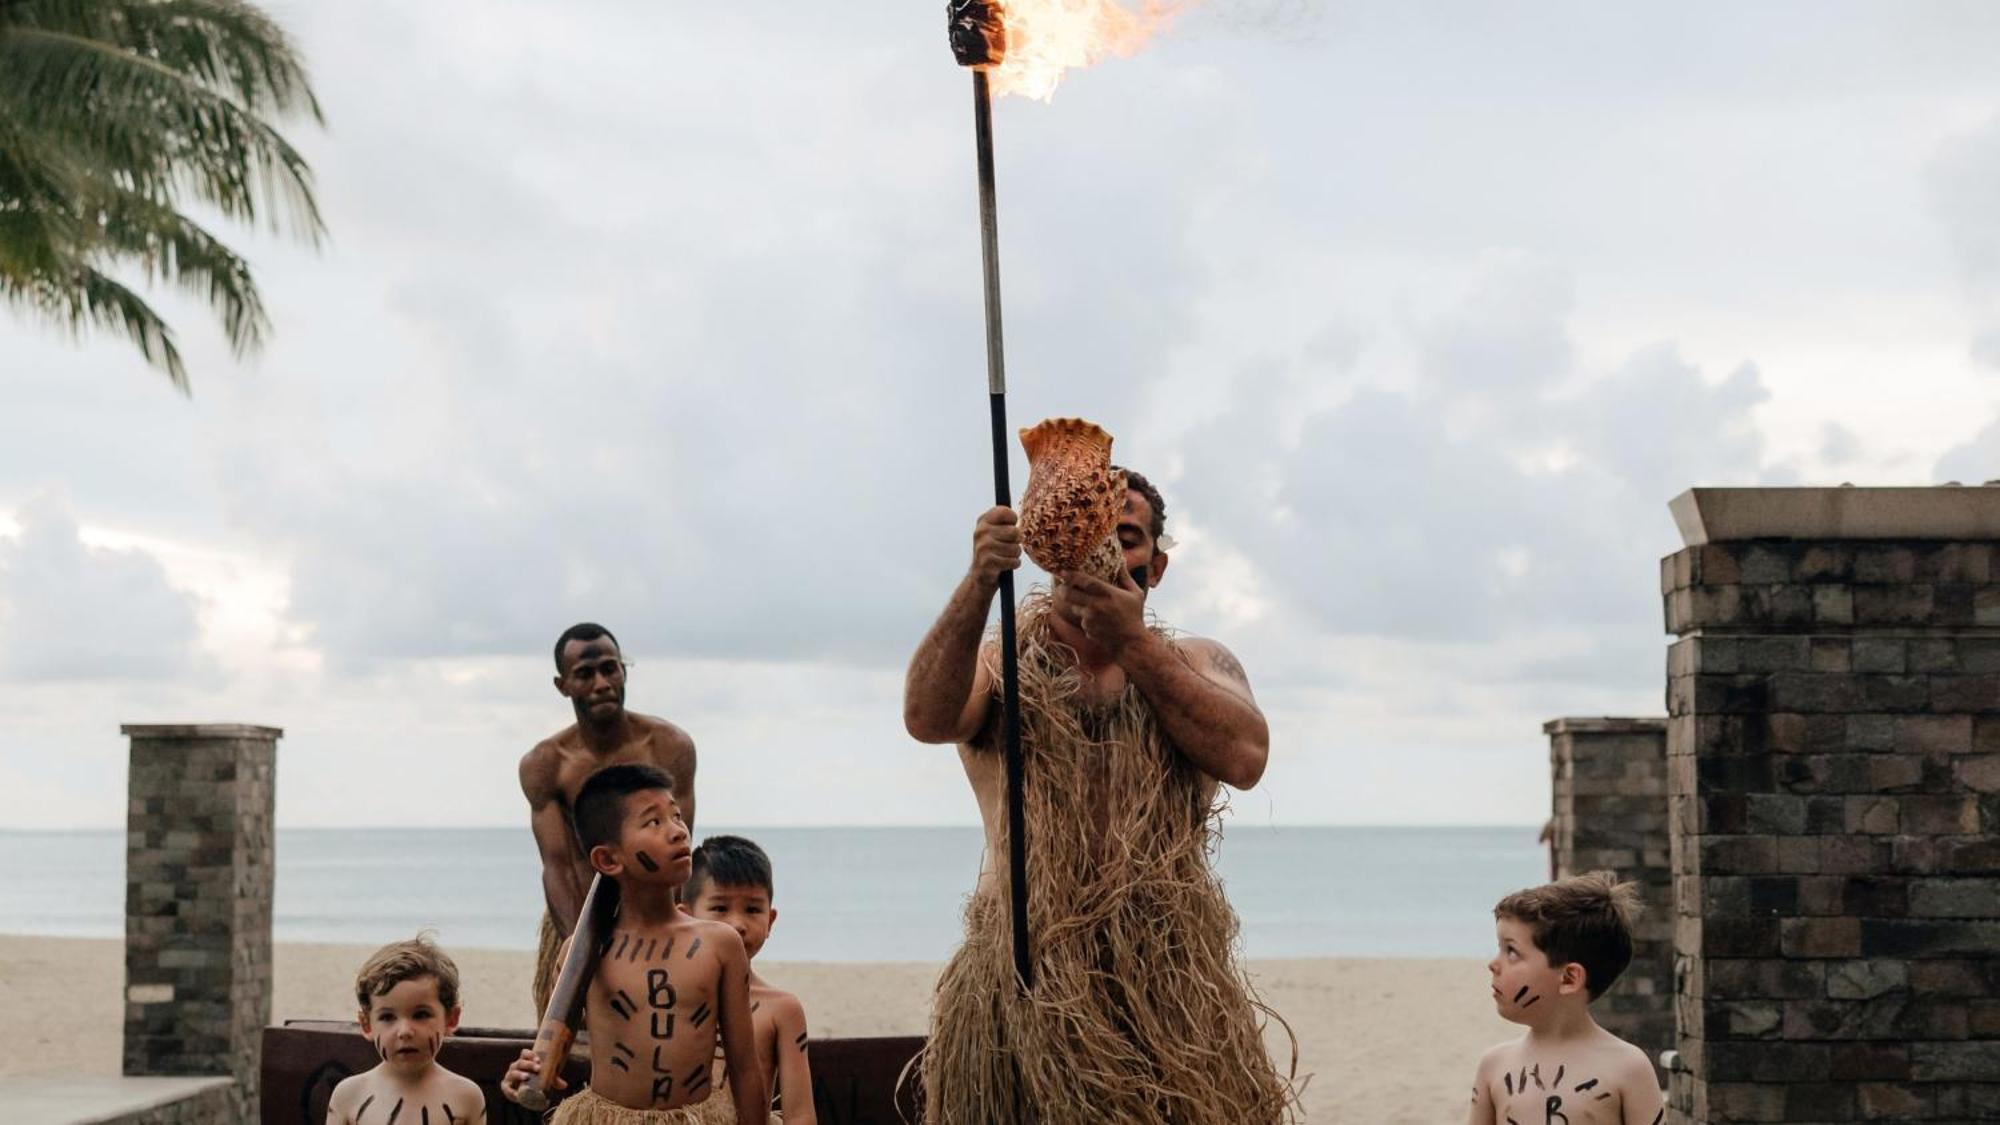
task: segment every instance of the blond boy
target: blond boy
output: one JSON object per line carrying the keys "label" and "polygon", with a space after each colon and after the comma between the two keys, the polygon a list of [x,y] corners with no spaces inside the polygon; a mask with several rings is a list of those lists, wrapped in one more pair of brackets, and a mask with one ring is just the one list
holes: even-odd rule
{"label": "blond boy", "polygon": [[[587,993],[584,1019],[589,1029],[590,1073],[589,1086],[561,1102],[553,1125],[693,1125],[694,1109],[713,1093],[712,1061],[719,1040],[727,1059],[750,1059],[754,1052],[747,955],[736,931],[725,924],[695,918],[678,910],[675,895],[691,874],[691,848],[670,775],[648,764],[618,764],[593,772],[580,789],[570,812],[578,839],[594,870],[618,885],[618,912]],[[759,1121],[769,1098],[760,1067],[728,1067],[731,1103],[744,1121]],[[503,1077],[502,1094],[513,1101],[539,1064],[531,1048],[522,1052]]]}
{"label": "blond boy", "polygon": [[1610,987],[1632,960],[1631,923],[1638,910],[1636,889],[1605,872],[1597,872],[1510,894],[1495,907],[1498,952],[1488,965],[1496,1009],[1501,1016],[1528,1029],[1521,1039],[1491,1048],[1480,1060],[1471,1095],[1470,1125],[1661,1125],[1664,1101],[1652,1066],[1643,1051],[1600,1028],[1592,1017],[1588,1005]]}
{"label": "blond boy", "polygon": [[[719,835],[707,838],[693,853],[693,872],[682,894],[682,909],[693,915],[730,925],[743,941],[747,956],[753,960],[764,945],[777,919],[772,868],[768,855],[754,842],[738,836]],[[784,1125],[817,1125],[807,1051],[809,1040],[802,1003],[793,994],[770,985],[753,970],[750,975],[751,1012],[755,1027],[756,1058],[769,1086],[778,1092]]]}
{"label": "blond boy", "polygon": [[344,1079],[336,1087],[329,1102],[328,1125],[385,1125],[389,1122],[429,1121],[436,1125],[475,1125],[485,1119],[485,1097],[474,1082],[446,1070],[436,1060],[444,1038],[456,1030],[460,1017],[457,970],[452,960],[424,935],[392,944],[377,951],[362,967],[355,982],[360,1030],[373,1044],[382,1061],[370,1070]]}

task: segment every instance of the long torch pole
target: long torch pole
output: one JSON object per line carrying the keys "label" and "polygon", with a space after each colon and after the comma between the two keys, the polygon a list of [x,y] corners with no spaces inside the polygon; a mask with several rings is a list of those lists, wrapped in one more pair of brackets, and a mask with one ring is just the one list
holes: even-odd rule
{"label": "long torch pole", "polygon": [[[1008,461],[1004,363],[990,95],[985,69],[972,68],[984,290],[985,326],[996,504],[1012,506]],[[1013,573],[1004,569],[999,576],[1002,658],[1002,675],[1013,956],[1019,985],[1024,990],[1034,986],[1029,944],[1024,793],[1024,762],[1020,742],[1019,684]]]}

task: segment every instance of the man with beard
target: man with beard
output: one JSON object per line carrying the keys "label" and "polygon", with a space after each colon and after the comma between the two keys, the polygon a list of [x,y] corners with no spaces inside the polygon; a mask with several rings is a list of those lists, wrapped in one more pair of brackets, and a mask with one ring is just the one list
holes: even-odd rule
{"label": "man with beard", "polygon": [[1017,515],[1005,506],[987,510],[975,525],[971,567],[909,663],[905,700],[905,727],[920,742],[956,743],[985,825],[986,847],[979,884],[965,912],[965,941],[940,978],[922,1070],[927,1121],[935,1125],[1118,1123],[1122,1125],[1271,1125],[1291,1113],[1294,1094],[1272,1065],[1259,1033],[1261,1006],[1233,958],[1237,922],[1207,862],[1218,832],[1219,783],[1247,789],[1260,780],[1268,759],[1269,732],[1240,663],[1218,642],[1170,634],[1146,620],[1147,594],[1167,570],[1163,499],[1143,475],[1125,471],[1128,492],[1115,530],[1123,564],[1114,581],[1070,571],[1022,600],[1018,629],[1024,793],[1034,988],[1019,994],[1010,949],[1007,823],[998,644],[982,638],[1001,572],[1018,568],[1023,546]]}
{"label": "man with beard", "polygon": [[569,811],[584,781],[600,768],[621,762],[657,765],[675,779],[674,796],[691,833],[695,822],[696,747],[685,731],[665,720],[625,710],[626,667],[616,638],[602,625],[581,622],[564,631],[554,645],[556,691],[571,701],[577,722],[537,744],[520,762],[518,777],[530,809],[532,830],[541,859],[546,908],[541,924],[533,989],[537,1014],[544,1012],[559,966],[556,953],[575,925],[593,872],[572,831]]}

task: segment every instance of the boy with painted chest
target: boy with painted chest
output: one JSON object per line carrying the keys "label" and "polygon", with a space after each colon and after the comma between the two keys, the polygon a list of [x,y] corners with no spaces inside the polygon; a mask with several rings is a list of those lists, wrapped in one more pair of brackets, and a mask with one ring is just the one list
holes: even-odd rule
{"label": "boy with painted chest", "polygon": [[1496,1009],[1503,1018],[1528,1028],[1522,1039],[1493,1047],[1480,1060],[1471,1096],[1470,1125],[1661,1125],[1664,1102],[1653,1067],[1642,1050],[1613,1036],[1594,1022],[1588,1004],[1609,988],[1632,960],[1631,922],[1638,908],[1636,889],[1601,871],[1510,894],[1494,908],[1499,950],[1488,965]]}
{"label": "boy with painted chest", "polygon": [[[711,1066],[718,1040],[729,1060],[754,1057],[748,962],[743,943],[732,927],[679,911],[674,896],[692,872],[689,839],[667,773],[649,765],[619,764],[596,771],[584,784],[571,807],[575,831],[592,867],[619,887],[618,913],[587,994],[585,1012],[591,1066],[589,1086],[561,1102],[553,1119],[555,1125],[689,1125],[699,1120],[693,1110],[713,1093]],[[728,1067],[731,1100],[742,1121],[759,1121],[768,1100],[762,1069],[755,1066]],[[537,1067],[536,1053],[525,1049],[503,1078],[502,1093],[512,1101]]]}
{"label": "boy with painted chest", "polygon": [[[693,873],[682,893],[682,909],[695,916],[729,924],[739,935],[752,962],[763,947],[777,918],[772,867],[769,856],[754,842],[739,836],[720,835],[707,838],[694,852]],[[756,1059],[768,1082],[779,1093],[783,1125],[817,1125],[808,1052],[809,1039],[803,1007],[797,997],[764,981],[753,968],[750,975],[751,1010],[755,1026]]]}
{"label": "boy with painted chest", "polygon": [[356,983],[359,1026],[382,1060],[378,1066],[339,1081],[329,1101],[327,1125],[385,1125],[396,1121],[434,1125],[475,1125],[485,1119],[485,1099],[477,1084],[436,1064],[443,1039],[455,1030],[460,1018],[458,974],[453,960],[422,934],[412,940],[391,943],[373,954],[359,972]]}

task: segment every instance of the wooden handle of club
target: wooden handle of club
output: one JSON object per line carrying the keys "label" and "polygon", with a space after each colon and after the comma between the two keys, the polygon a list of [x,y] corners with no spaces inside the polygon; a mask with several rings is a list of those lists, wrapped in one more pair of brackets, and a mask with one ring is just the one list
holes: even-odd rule
{"label": "wooden handle of club", "polygon": [[582,904],[568,950],[552,990],[533,1044],[539,1061],[538,1071],[519,1089],[518,1102],[536,1113],[546,1109],[556,1080],[566,1062],[584,1004],[586,994],[614,918],[617,900],[617,885],[596,874]]}

